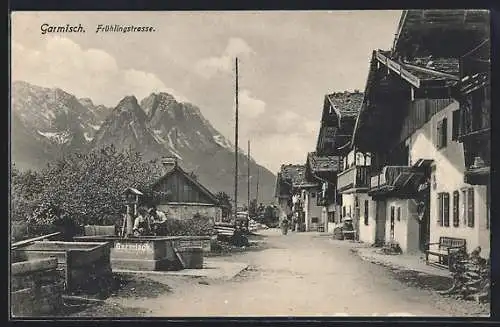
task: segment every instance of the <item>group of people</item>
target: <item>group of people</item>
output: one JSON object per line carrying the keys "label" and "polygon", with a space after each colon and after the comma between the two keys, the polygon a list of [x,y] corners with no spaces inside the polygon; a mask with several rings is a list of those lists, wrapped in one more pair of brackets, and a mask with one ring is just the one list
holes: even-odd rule
{"label": "group of people", "polygon": [[152,206],[147,209],[141,206],[138,210],[138,215],[135,219],[133,227],[133,232],[134,236],[157,235],[161,235],[166,232],[165,227],[167,220],[165,213],[159,210],[154,206]]}
{"label": "group of people", "polygon": [[281,227],[282,233],[283,235],[287,235],[289,227],[292,231],[299,231],[299,223],[298,218],[294,215],[290,214],[286,216],[281,220]]}

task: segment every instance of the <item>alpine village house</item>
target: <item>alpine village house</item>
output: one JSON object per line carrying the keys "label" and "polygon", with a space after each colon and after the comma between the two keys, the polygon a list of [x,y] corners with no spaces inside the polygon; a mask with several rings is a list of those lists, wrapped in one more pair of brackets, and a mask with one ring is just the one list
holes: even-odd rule
{"label": "alpine village house", "polygon": [[[277,179],[277,198],[288,214],[297,208],[306,219],[307,230],[314,230],[315,223],[323,224],[330,233],[347,217],[352,217],[356,238],[366,243],[378,245],[396,243],[404,253],[421,253],[428,249],[430,243],[438,243],[442,237],[462,239],[468,252],[481,246],[481,256],[488,257],[490,250],[490,61],[489,13],[483,10],[404,10],[390,51],[376,50],[372,52],[365,92],[338,92],[325,96],[316,152],[308,155],[306,165],[283,165]],[[317,174],[311,165],[318,157],[338,163],[329,165],[327,173]],[[324,211],[322,215],[307,205],[314,194],[319,194]],[[301,167],[299,177],[289,176],[291,167]],[[278,184],[289,182],[289,189],[279,188]]]}
{"label": "alpine village house", "polygon": [[351,144],[351,151],[371,154],[369,195],[374,203],[368,202],[368,219],[365,223],[375,222],[374,227],[363,229],[370,235],[360,235],[361,239],[374,238],[376,242],[397,242],[403,251],[408,253],[425,251],[430,243],[438,243],[441,236],[464,239],[467,252],[481,246],[481,255],[489,256],[490,241],[489,228],[489,136],[490,116],[489,93],[489,54],[485,56],[489,31],[488,13],[484,11],[464,10],[410,10],[403,13],[391,52],[378,50],[373,52],[363,101],[356,124]]}

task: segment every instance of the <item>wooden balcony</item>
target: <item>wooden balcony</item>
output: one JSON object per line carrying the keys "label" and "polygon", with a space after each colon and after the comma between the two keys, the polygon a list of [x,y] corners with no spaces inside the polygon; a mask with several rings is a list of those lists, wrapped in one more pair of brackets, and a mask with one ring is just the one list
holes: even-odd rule
{"label": "wooden balcony", "polygon": [[419,182],[423,179],[424,175],[422,172],[415,168],[410,166],[384,166],[380,174],[371,177],[370,182],[369,195],[389,195],[400,198],[412,197],[417,189]]}
{"label": "wooden balcony", "polygon": [[339,192],[343,192],[353,190],[368,190],[370,184],[369,181],[369,166],[353,166],[341,172],[337,176],[337,188]]}

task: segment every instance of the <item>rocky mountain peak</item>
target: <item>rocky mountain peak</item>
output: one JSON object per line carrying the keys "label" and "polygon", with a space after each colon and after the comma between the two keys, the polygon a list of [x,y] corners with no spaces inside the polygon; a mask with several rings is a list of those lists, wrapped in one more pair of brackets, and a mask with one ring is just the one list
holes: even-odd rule
{"label": "rocky mountain peak", "polygon": [[81,98],[79,99],[78,99],[81,104],[89,108],[91,108],[95,107],[94,103],[93,102],[90,98]]}

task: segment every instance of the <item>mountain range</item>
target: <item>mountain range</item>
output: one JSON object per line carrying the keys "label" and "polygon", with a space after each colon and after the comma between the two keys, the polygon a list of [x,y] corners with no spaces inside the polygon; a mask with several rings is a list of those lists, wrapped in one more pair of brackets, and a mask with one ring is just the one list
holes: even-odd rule
{"label": "mountain range", "polygon": [[[192,104],[178,101],[168,93],[152,93],[140,101],[133,95],[126,96],[113,108],[94,104],[90,98],[79,98],[58,88],[45,88],[21,81],[12,83],[11,96],[11,160],[20,170],[31,169],[37,170],[67,153],[87,151],[111,144],[120,149],[132,148],[141,153],[145,159],[155,159],[167,155],[174,155],[183,169],[194,173],[202,184],[214,192],[223,191],[232,196],[234,192],[234,145],[213,127],[203,116],[199,108]],[[259,201],[267,202],[273,199],[275,178],[274,174],[251,158],[249,160],[242,149],[238,150],[239,174],[238,192],[242,203],[246,203],[247,187],[247,170],[249,161],[251,174],[251,198],[255,198],[257,169],[259,176]]]}

